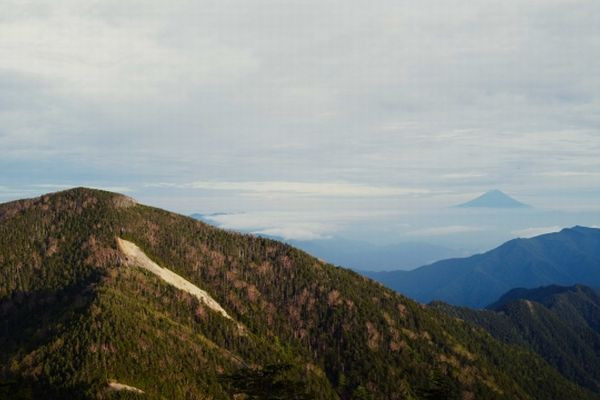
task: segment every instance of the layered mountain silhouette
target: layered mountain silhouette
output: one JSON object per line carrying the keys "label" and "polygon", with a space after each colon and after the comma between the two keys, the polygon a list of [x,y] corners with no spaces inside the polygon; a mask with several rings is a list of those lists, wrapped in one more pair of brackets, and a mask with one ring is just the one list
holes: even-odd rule
{"label": "layered mountain silhouette", "polygon": [[532,349],[560,371],[564,376],[577,382],[595,392],[600,394],[600,293],[588,287],[580,285],[568,287],[553,285],[534,289],[512,289],[486,310],[476,310],[452,306],[442,303],[435,303],[434,307],[451,315],[473,323],[485,329],[495,337],[506,342]]}
{"label": "layered mountain silhouette", "polygon": [[196,220],[143,205],[119,194],[81,188],[0,205],[0,399],[108,399],[112,398],[183,399],[279,398],[292,399],[575,399],[595,398],[592,394],[571,382],[533,353],[498,341],[482,330],[415,302],[353,272],[324,263],[288,245],[263,238],[224,231]]}
{"label": "layered mountain silhouette", "polygon": [[517,287],[532,288],[553,284],[564,285],[583,284],[600,289],[600,229],[576,226],[556,233],[547,234],[528,239],[514,239],[491,251],[469,257],[444,260],[411,271],[365,272],[366,275],[401,293],[425,303],[435,300],[440,300],[451,304],[479,308],[487,306],[507,291]]}
{"label": "layered mountain silhouette", "polygon": [[472,200],[458,205],[457,207],[466,208],[528,208],[531,206],[520,202],[499,190],[491,190]]}

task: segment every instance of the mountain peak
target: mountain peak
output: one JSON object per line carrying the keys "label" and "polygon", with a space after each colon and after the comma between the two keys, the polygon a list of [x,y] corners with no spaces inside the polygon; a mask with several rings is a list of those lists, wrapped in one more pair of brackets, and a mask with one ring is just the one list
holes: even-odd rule
{"label": "mountain peak", "polygon": [[474,207],[497,208],[526,208],[530,206],[516,200],[498,189],[494,189],[489,191],[474,199],[456,206],[458,207],[469,208]]}
{"label": "mountain peak", "polygon": [[503,295],[496,301],[485,308],[492,310],[499,310],[511,302],[521,300],[528,300],[537,302],[541,302],[547,298],[566,292],[575,292],[584,288],[590,290],[592,290],[582,285],[565,286],[557,285],[550,285],[529,289],[531,288],[515,288],[510,290]]}
{"label": "mountain peak", "polygon": [[[438,312],[422,309],[418,304],[350,271],[323,263],[288,245],[258,237],[224,231],[158,208],[132,205],[124,196],[97,190],[75,189],[0,206],[0,398],[113,398],[136,397],[178,399],[191,398],[229,399],[246,392],[246,382],[258,382],[268,396],[276,381],[282,398],[308,398],[318,400],[361,398],[383,399],[404,398],[414,393],[452,394],[476,393],[478,398],[495,398],[501,389],[506,398],[586,398],[585,393],[529,353],[516,354],[502,343]],[[465,380],[460,374],[468,368],[469,375]]]}
{"label": "mountain peak", "polygon": [[38,197],[18,200],[0,204],[0,221],[27,209],[39,207],[43,209],[55,208],[57,212],[74,211],[80,211],[87,208],[100,208],[104,207],[123,208],[127,208],[137,204],[136,200],[128,196],[122,194],[99,189],[80,187],[72,188],[42,195]]}

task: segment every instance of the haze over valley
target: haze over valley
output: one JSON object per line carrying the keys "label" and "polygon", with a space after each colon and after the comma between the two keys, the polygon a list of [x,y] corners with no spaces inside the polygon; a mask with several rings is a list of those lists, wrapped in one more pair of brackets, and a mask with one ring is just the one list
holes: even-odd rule
{"label": "haze over valley", "polygon": [[[479,201],[474,205],[459,203],[428,210],[417,210],[410,214],[399,212],[378,217],[348,222],[327,233],[321,235],[310,232],[311,228],[319,228],[319,223],[312,227],[310,223],[293,220],[294,216],[266,212],[190,214],[196,218],[219,227],[276,238],[290,243],[332,263],[349,267],[358,270],[380,270],[411,269],[446,258],[466,256],[489,250],[513,238],[527,238],[577,225],[600,226],[600,213],[596,211],[566,211],[542,209],[524,204],[497,190],[492,190],[472,199]],[[336,216],[321,215],[323,227]],[[308,218],[308,215],[297,215],[296,218]]]}

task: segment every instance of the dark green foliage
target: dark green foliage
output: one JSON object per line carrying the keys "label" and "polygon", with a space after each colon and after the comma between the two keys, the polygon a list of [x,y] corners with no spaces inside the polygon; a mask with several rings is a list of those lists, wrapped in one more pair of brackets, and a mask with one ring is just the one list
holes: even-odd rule
{"label": "dark green foliage", "polygon": [[600,393],[600,317],[600,295],[592,289],[580,285],[564,287],[554,285],[535,289],[514,289],[504,295],[487,310],[477,310],[455,307],[442,303],[432,304],[437,308],[447,313],[480,326],[485,329],[498,339],[533,350],[552,365],[566,377],[595,392]]}
{"label": "dark green foliage", "polygon": [[45,399],[52,400],[71,399],[75,400],[88,398],[84,387],[80,386],[63,387],[59,387],[42,382],[26,379],[20,379],[18,380],[0,381],[0,400],[30,400]]}
{"label": "dark green foliage", "polygon": [[[223,231],[194,220],[153,208],[139,205],[121,195],[79,188],[32,200],[0,205],[0,382],[28,382],[23,391],[47,388],[48,396],[71,398],[230,399],[230,395],[218,376],[233,374],[246,366],[265,372],[265,366],[285,362],[295,366],[286,378],[301,383],[313,399],[417,399],[442,393],[458,393],[465,398],[508,399],[585,398],[589,395],[560,376],[541,359],[518,348],[501,344],[483,331],[410,300],[352,272],[326,264],[294,248],[275,241]],[[151,259],[207,291],[235,320],[225,319],[191,296],[168,285],[147,271],[125,264],[115,241],[118,236],[136,243]],[[108,384],[111,380],[143,390],[144,394],[110,390]]]}
{"label": "dark green foliage", "polygon": [[418,392],[422,399],[433,400],[460,400],[461,396],[460,389],[453,380],[439,370],[435,370],[431,374],[429,379],[424,387],[419,389]]}
{"label": "dark green foliage", "polygon": [[278,364],[270,364],[260,368],[242,368],[229,375],[224,375],[221,379],[229,389],[228,390],[231,395],[244,395],[247,400],[309,400],[315,397],[307,392],[307,388],[306,384],[302,379],[303,372],[289,363],[280,363]]}

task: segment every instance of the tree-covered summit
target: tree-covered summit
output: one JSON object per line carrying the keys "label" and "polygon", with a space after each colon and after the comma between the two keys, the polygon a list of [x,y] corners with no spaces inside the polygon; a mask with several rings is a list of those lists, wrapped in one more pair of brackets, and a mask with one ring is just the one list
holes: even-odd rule
{"label": "tree-covered summit", "polygon": [[[284,380],[304,392],[300,395],[316,399],[422,399],[434,396],[497,399],[587,398],[591,395],[562,377],[539,357],[491,338],[487,333],[404,297],[350,271],[328,265],[288,245],[268,239],[224,231],[186,217],[140,204],[120,194],[81,188],[0,205],[0,349],[0,396],[27,398],[71,398],[230,399],[237,387],[224,377],[265,370],[269,365],[290,365]],[[210,295],[232,318],[226,318],[196,298],[126,260],[117,243],[117,237],[135,244],[154,262],[195,285]]]}

